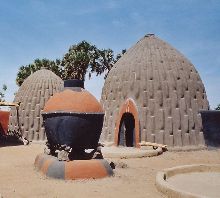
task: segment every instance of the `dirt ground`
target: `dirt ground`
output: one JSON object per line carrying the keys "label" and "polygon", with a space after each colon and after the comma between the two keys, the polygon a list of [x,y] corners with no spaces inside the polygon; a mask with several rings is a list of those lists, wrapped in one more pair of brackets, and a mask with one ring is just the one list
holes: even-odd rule
{"label": "dirt ground", "polygon": [[[4,198],[25,197],[29,198],[32,197],[72,197],[88,198],[99,197],[113,198],[120,197],[133,198],[152,197],[156,198],[165,196],[158,192],[155,186],[155,177],[157,172],[166,168],[172,167],[180,165],[205,163],[210,164],[220,164],[220,150],[206,150],[186,152],[166,152],[161,155],[155,157],[134,159],[112,159],[116,164],[115,175],[114,177],[95,180],[66,181],[47,178],[35,170],[33,165],[36,155],[43,152],[43,145],[37,144],[33,144],[28,146],[22,146],[0,147],[0,193]],[[111,159],[108,159],[109,163]]]}

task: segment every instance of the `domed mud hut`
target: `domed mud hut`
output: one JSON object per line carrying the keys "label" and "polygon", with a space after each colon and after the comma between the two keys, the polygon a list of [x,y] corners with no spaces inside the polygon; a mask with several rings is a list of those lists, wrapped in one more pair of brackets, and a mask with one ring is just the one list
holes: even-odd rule
{"label": "domed mud hut", "polygon": [[118,62],[114,65],[107,78],[103,87],[101,101],[105,111],[104,125],[101,140],[118,145],[138,147],[140,142],[153,142],[165,144],[171,147],[193,146],[204,145],[201,117],[199,110],[207,110],[209,107],[204,86],[198,73],[192,63],[184,57],[181,53],[165,42],[161,40],[152,34],[148,34],[127,51]]}
{"label": "domed mud hut", "polygon": [[14,102],[20,102],[19,110],[18,111],[18,116],[17,114],[16,108],[13,107],[10,112],[9,125],[9,131],[18,131],[19,128],[18,123],[18,118],[19,116],[19,123],[22,135],[29,140],[42,140],[46,139],[43,125],[43,120],[41,114],[45,104],[49,98],[57,92],[62,91],[64,86],[61,78],[60,78],[51,71],[43,68],[44,69],[39,70],[35,72],[26,79],[21,86],[15,96]]}

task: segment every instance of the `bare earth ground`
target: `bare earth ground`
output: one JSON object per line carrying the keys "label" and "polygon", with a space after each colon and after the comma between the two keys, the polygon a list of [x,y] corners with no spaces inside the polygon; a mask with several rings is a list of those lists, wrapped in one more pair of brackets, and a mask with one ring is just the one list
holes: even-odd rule
{"label": "bare earth ground", "polygon": [[182,190],[184,192],[189,192],[202,196],[215,198],[219,198],[220,196],[220,173],[214,172],[197,172],[195,173],[179,174],[169,178],[168,181],[168,183],[180,190]]}
{"label": "bare earth ground", "polygon": [[[4,197],[8,198],[21,197],[66,197],[83,198],[104,197],[111,198],[122,197],[131,198],[154,197],[166,197],[158,192],[155,186],[155,177],[157,172],[164,169],[180,165],[205,163],[209,164],[214,163],[212,164],[220,163],[220,150],[206,150],[186,152],[166,152],[159,156],[149,158],[131,159],[112,159],[112,161],[116,163],[115,176],[110,178],[94,180],[67,181],[51,179],[45,177],[35,170],[33,165],[36,155],[43,152],[43,145],[37,144],[33,144],[29,146],[18,146],[4,147],[0,148],[0,194]],[[122,163],[127,164],[128,168],[121,166]]]}

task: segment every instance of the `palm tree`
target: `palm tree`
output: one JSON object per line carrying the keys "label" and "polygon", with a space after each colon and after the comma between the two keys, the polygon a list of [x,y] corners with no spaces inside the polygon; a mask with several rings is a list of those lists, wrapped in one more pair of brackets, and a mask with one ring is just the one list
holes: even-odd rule
{"label": "palm tree", "polygon": [[98,61],[100,54],[99,56],[99,51],[95,45],[92,45],[84,40],[76,45],[71,46],[68,51],[64,56],[62,61],[61,64],[63,67],[64,74],[63,75],[63,79],[74,79],[72,78],[83,80],[84,82],[86,73],[89,72],[89,76],[91,76],[91,73],[96,72],[98,75],[98,69],[96,68],[100,68],[100,65]]}

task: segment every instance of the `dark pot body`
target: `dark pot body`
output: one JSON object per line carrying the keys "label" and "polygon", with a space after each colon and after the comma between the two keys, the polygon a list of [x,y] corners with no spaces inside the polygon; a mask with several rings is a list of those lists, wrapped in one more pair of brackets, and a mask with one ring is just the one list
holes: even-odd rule
{"label": "dark pot body", "polygon": [[45,128],[46,133],[49,144],[54,145],[66,145],[71,147],[74,149],[88,149],[97,148],[97,147],[101,132],[103,123],[104,113],[72,113],[66,112],[68,113],[43,113],[44,122]]}
{"label": "dark pot body", "polygon": [[204,136],[205,142],[207,146],[212,146],[219,147],[220,145],[220,111],[210,110],[208,111],[200,111],[202,119],[203,129]]}

